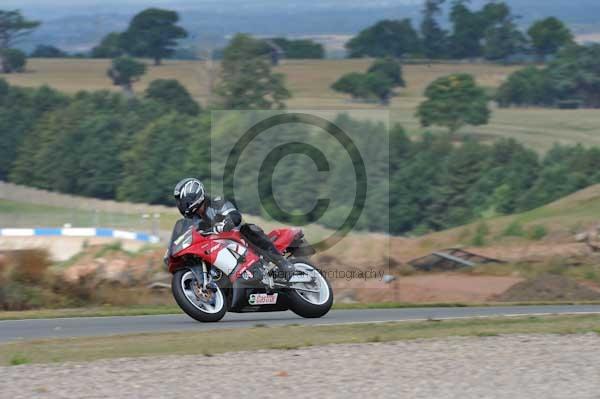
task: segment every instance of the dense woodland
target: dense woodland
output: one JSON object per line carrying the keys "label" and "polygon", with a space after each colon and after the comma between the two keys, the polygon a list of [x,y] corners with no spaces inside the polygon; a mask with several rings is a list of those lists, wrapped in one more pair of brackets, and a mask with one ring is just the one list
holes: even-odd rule
{"label": "dense woodland", "polygon": [[[193,101],[184,94],[176,95],[169,84],[170,90],[153,90],[132,99],[110,92],[82,92],[73,96],[64,95],[49,88],[29,89],[13,87],[0,80],[0,152],[0,178],[27,185],[80,195],[172,205],[171,188],[182,176],[191,175],[208,178],[211,159],[210,113],[195,107]],[[416,140],[410,140],[399,125],[390,131],[390,164],[389,177],[383,172],[378,180],[370,181],[369,201],[379,201],[379,214],[366,214],[357,227],[374,231],[383,229],[388,224],[376,222],[382,217],[381,207],[389,204],[391,233],[398,234],[444,229],[477,219],[483,215],[508,214],[540,206],[591,184],[600,182],[600,149],[557,146],[542,157],[513,140],[502,140],[488,146],[468,139],[458,146],[448,134],[435,135],[427,134]],[[304,166],[288,161],[280,172],[291,177],[278,182],[282,202],[291,209],[300,208],[320,197],[327,197],[329,189],[346,186],[347,175],[332,176],[333,181],[315,183],[296,175]],[[335,123],[341,126],[354,126],[368,142],[384,142],[385,128],[379,124],[357,121],[341,115]],[[241,192],[245,212],[261,214],[260,205]],[[182,101],[192,101],[186,108],[194,112],[178,113]],[[217,140],[229,140],[224,130],[216,133]],[[242,166],[247,170],[259,169],[250,162]],[[307,133],[295,130],[293,134],[297,137]],[[338,154],[327,154],[334,159]]]}

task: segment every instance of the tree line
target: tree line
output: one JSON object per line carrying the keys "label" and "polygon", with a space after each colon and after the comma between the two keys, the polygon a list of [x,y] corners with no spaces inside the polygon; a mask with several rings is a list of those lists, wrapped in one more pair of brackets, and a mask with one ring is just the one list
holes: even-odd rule
{"label": "tree line", "polygon": [[[211,133],[211,115],[193,101],[184,88],[175,81],[154,81],[144,94],[130,99],[109,91],[83,92],[70,96],[46,87],[35,89],[14,87],[0,80],[0,179],[36,187],[92,197],[172,205],[171,188],[182,176],[191,175],[206,179],[210,176],[211,146],[231,140],[229,123]],[[418,140],[410,139],[399,125],[390,130],[389,146],[390,156],[389,172],[384,174],[387,164],[375,165],[381,171],[370,180],[369,203],[377,204],[377,213],[370,207],[356,228],[380,232],[388,223],[393,234],[419,233],[443,229],[472,221],[484,215],[508,214],[534,208],[600,181],[600,149],[577,146],[556,146],[542,157],[513,140],[501,140],[489,146],[469,139],[459,146],[453,145],[452,136],[425,134]],[[318,198],[331,196],[332,192],[349,198],[347,176],[334,174],[324,185],[304,173],[307,166],[290,158],[277,168],[284,178],[277,181],[278,201],[290,209],[300,209]],[[361,131],[360,139],[372,143],[387,143],[385,128],[381,124],[353,119],[341,114],[335,121],[337,125]],[[240,194],[245,212],[259,214],[265,211],[252,195],[244,189]],[[290,135],[296,139],[312,133],[292,125],[282,136]],[[334,161],[343,155],[323,141],[319,147]],[[252,159],[241,166],[242,170],[259,171]],[[320,222],[333,227],[337,220],[333,217]],[[267,202],[274,194],[266,190]],[[249,188],[255,180],[241,186]],[[390,208],[389,220],[384,210]]]}
{"label": "tree line", "polygon": [[516,55],[535,55],[538,59],[543,61],[563,47],[573,43],[573,34],[558,18],[550,17],[535,21],[525,32],[521,31],[517,23],[518,19],[505,2],[489,1],[480,10],[473,10],[468,6],[469,0],[453,0],[449,8],[450,30],[444,29],[437,19],[442,13],[445,0],[425,0],[422,15],[422,19],[418,30],[414,28],[410,19],[392,20],[382,20],[362,30],[345,44],[349,58],[364,57],[424,57],[430,59],[469,59],[484,58],[491,61],[506,61]]}
{"label": "tree line", "polygon": [[[181,41],[189,36],[188,32],[178,24],[180,15],[175,11],[157,8],[148,8],[135,15],[131,20],[126,30],[122,32],[112,32],[105,35],[99,43],[86,53],[70,54],[52,45],[46,44],[40,44],[28,55],[33,58],[65,58],[69,57],[86,58],[116,58],[128,56],[133,57],[149,58],[153,60],[155,65],[160,65],[163,59],[174,57]],[[5,11],[0,9],[0,67],[3,73],[24,72],[27,60],[27,54],[15,47],[19,40],[27,35],[40,26],[41,22],[28,19],[18,10]],[[281,37],[275,37],[268,39],[260,39],[260,51],[264,54],[275,52],[281,52],[286,58],[295,59],[313,59],[324,58],[325,54],[324,46],[309,39],[289,39]],[[220,49],[214,52],[211,56],[221,58],[224,52]]]}
{"label": "tree line", "polygon": [[[346,43],[348,57],[425,57],[431,59],[466,59],[483,58],[494,61],[505,61],[516,55],[534,55],[543,62],[563,47],[573,43],[573,35],[566,25],[554,16],[535,21],[525,32],[519,30],[518,19],[505,2],[490,1],[478,10],[473,10],[468,6],[469,0],[453,0],[449,8],[450,30],[444,29],[437,19],[442,13],[445,0],[425,0],[419,27],[415,30],[410,19],[392,20],[382,20],[364,29]],[[110,32],[88,53],[75,54],[76,57],[115,58],[125,55],[152,58],[158,66],[163,59],[172,57],[176,54],[180,41],[189,37],[189,33],[178,24],[180,15],[175,11],[157,8],[148,8],[135,15],[124,32]],[[39,26],[41,22],[27,19],[18,11],[0,11],[0,56],[3,72],[18,72],[24,68],[27,55],[13,46],[17,41]],[[276,37],[261,40],[263,52],[281,52],[286,58],[297,59],[324,58],[325,51],[322,45],[311,40]],[[31,53],[31,57],[66,57],[71,55],[56,47],[47,44],[39,46]],[[211,55],[220,58],[224,52],[219,48]]]}
{"label": "tree line", "polygon": [[586,45],[572,45],[561,50],[555,59],[542,68],[530,66],[515,72],[500,86],[495,97],[499,105],[503,107],[514,106],[535,106],[569,108],[600,108],[600,45],[596,44]]}

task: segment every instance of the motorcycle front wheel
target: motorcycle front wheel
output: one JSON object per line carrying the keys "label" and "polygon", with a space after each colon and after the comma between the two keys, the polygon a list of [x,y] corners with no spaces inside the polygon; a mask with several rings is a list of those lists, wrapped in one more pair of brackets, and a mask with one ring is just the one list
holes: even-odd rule
{"label": "motorcycle front wheel", "polygon": [[307,318],[318,318],[324,316],[331,309],[333,302],[333,291],[330,284],[319,270],[307,260],[303,259],[295,259],[291,258],[290,261],[294,264],[295,270],[295,274],[290,281],[291,285],[289,289],[290,310],[302,317]]}
{"label": "motorcycle front wheel", "polygon": [[188,315],[194,319],[201,322],[217,322],[223,318],[227,310],[227,303],[226,298],[221,288],[217,285],[216,292],[211,291],[209,296],[204,296],[194,275],[190,269],[182,269],[175,272],[173,276],[171,285],[174,298],[181,309]]}

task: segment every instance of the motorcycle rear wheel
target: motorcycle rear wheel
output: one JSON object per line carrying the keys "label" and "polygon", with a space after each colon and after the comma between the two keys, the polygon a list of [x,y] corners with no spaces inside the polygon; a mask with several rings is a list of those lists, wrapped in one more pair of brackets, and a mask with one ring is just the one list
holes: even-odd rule
{"label": "motorcycle rear wheel", "polygon": [[[289,258],[296,270],[296,275],[307,274],[315,279],[313,283],[299,283],[293,284],[289,291],[289,308],[298,315],[305,318],[319,318],[328,313],[332,306],[333,302],[333,291],[329,283],[323,274],[311,263],[308,260],[300,258]],[[294,286],[306,289],[293,289]]]}
{"label": "motorcycle rear wheel", "polygon": [[227,310],[227,302],[226,297],[221,288],[217,286],[217,291],[212,295],[215,295],[214,305],[204,302],[196,297],[192,284],[195,284],[196,280],[192,272],[188,269],[182,269],[175,272],[173,276],[171,285],[174,298],[179,306],[187,315],[200,322],[217,322],[223,318]]}

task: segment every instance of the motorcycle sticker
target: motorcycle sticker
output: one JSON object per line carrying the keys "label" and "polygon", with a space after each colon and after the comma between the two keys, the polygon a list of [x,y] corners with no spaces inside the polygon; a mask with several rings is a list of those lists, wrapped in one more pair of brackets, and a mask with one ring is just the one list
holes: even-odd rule
{"label": "motorcycle sticker", "polygon": [[277,302],[277,298],[278,294],[277,293],[273,294],[259,293],[261,294],[251,294],[249,298],[249,304],[252,305],[263,305],[276,304]]}
{"label": "motorcycle sticker", "polygon": [[242,277],[244,280],[248,280],[253,278],[255,276],[248,270],[247,270],[242,273]]}

